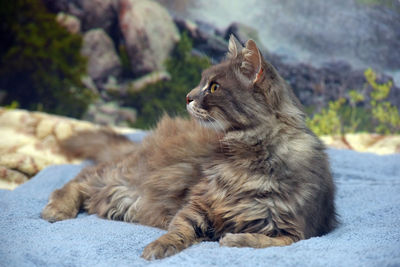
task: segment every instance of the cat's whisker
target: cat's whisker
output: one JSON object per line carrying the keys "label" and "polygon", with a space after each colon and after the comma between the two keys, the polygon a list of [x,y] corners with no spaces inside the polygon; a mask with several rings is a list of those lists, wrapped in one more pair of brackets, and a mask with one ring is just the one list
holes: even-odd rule
{"label": "cat's whisker", "polygon": [[[219,125],[219,128],[222,129],[223,134],[226,135],[226,130],[222,123],[221,122],[219,118],[217,118],[217,116],[219,117],[221,116],[217,113],[214,117],[210,115],[208,116],[214,121],[210,121],[210,122],[216,130],[217,132],[216,126],[215,128],[214,122]],[[230,146],[230,141],[227,142],[222,139],[219,139],[220,148],[223,150],[225,149],[223,148],[229,148]]]}

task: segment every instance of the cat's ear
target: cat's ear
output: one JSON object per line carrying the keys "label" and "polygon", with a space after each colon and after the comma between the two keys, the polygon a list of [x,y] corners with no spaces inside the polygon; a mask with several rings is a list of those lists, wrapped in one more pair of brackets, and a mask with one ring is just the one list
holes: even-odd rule
{"label": "cat's ear", "polygon": [[241,43],[238,40],[232,33],[230,36],[228,50],[227,57],[230,58],[236,58],[241,51],[242,51],[243,47]]}
{"label": "cat's ear", "polygon": [[243,61],[240,68],[243,73],[244,74],[250,79],[253,84],[257,83],[261,78],[263,74],[262,63],[262,57],[260,52],[256,44],[253,40],[249,39],[246,43],[245,47],[242,51],[243,57]]}

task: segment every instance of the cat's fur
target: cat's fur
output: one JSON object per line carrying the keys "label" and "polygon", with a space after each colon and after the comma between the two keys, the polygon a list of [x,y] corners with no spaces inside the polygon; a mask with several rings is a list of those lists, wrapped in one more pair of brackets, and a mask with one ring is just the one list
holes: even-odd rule
{"label": "cat's fur", "polygon": [[[97,133],[89,133],[71,138],[63,146],[71,155],[80,154],[97,159],[100,164],[85,168],[77,177],[52,194],[48,204],[42,212],[42,218],[52,222],[75,217],[81,208],[106,218],[135,222],[167,229],[169,231],[145,248],[142,255],[146,259],[161,258],[172,255],[197,242],[204,240],[217,240],[224,246],[248,246],[256,248],[287,245],[299,240],[324,234],[333,229],[336,223],[334,203],[334,186],[323,144],[305,125],[305,117],[299,102],[291,90],[272,66],[263,59],[255,43],[250,39],[244,48],[231,36],[228,58],[223,62],[204,71],[199,85],[187,95],[188,111],[197,121],[164,117],[153,132],[141,143],[126,147],[128,140],[105,132],[101,133],[102,142],[91,143],[91,149],[81,145],[87,140],[96,140]],[[119,142],[125,148],[122,157],[108,161],[106,154],[115,155],[120,149]],[[218,85],[211,91],[214,82]]]}

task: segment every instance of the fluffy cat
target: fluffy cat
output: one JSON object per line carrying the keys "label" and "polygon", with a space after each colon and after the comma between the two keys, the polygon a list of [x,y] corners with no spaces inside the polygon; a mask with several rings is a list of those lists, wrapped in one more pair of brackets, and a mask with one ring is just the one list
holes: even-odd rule
{"label": "fluffy cat", "polygon": [[149,260],[167,257],[203,240],[219,241],[220,245],[226,246],[258,248],[289,245],[294,242],[327,233],[334,228],[336,221],[334,202],[334,186],[323,144],[306,126],[301,104],[273,66],[264,60],[254,41],[249,40],[244,47],[232,36],[229,42],[229,53],[225,61],[204,71],[199,85],[187,95],[187,108],[193,120],[164,117],[150,135],[140,144],[133,144],[124,138],[108,132],[95,133],[89,132],[71,138],[63,143],[64,150],[71,155],[83,155],[97,160],[98,164],[82,170],[80,174],[60,189],[53,192],[41,216],[51,222],[75,217],[81,208],[105,218],[134,222],[167,229],[167,233],[145,247],[142,257]]}

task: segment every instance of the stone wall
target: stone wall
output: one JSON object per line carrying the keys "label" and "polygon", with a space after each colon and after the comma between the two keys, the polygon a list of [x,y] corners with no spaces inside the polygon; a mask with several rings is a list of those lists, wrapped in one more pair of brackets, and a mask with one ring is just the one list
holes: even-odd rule
{"label": "stone wall", "polygon": [[[41,112],[31,112],[17,109],[11,110],[0,108],[0,188],[7,188],[11,189],[22,183],[26,182],[33,176],[45,167],[56,164],[75,163],[82,161],[79,159],[69,159],[60,153],[58,143],[62,140],[82,130],[96,130],[105,127],[88,122],[77,120],[59,116],[46,114]],[[116,132],[125,133],[134,132],[134,129],[124,128],[113,128]]]}

